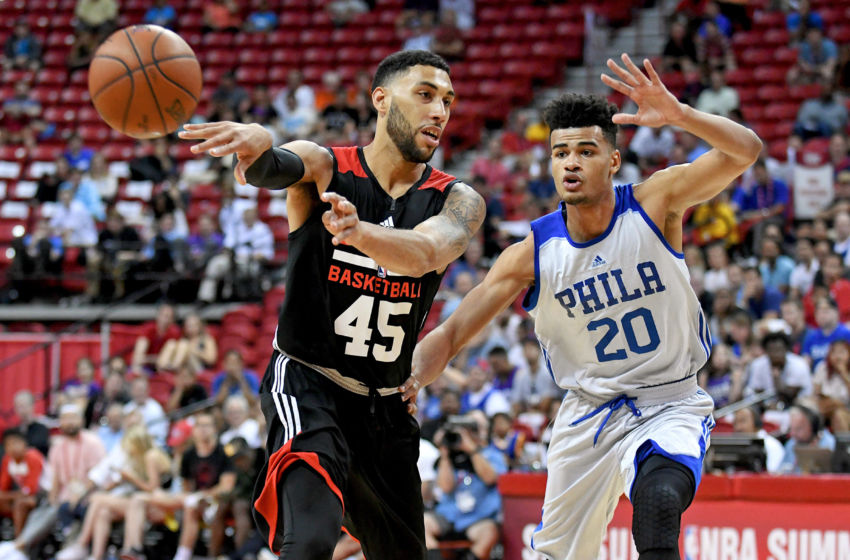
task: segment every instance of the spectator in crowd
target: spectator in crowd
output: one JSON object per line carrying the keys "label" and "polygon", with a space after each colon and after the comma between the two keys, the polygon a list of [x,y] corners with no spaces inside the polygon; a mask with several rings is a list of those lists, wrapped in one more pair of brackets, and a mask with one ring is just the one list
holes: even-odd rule
{"label": "spectator in crowd", "polygon": [[787,293],[789,288],[791,274],[794,268],[794,261],[786,255],[782,254],[780,244],[776,239],[768,237],[763,237],[761,243],[759,270],[765,285],[782,293]]}
{"label": "spectator in crowd", "polygon": [[39,179],[36,194],[31,203],[35,206],[48,202],[56,202],[58,198],[58,194],[59,186],[68,179],[70,172],[70,167],[66,159],[60,155],[54,161],[54,168],[51,172],[43,173]]}
{"label": "spectator in crowd", "polygon": [[[327,70],[322,75],[321,82],[321,86],[314,92],[315,96],[314,101],[316,110],[321,112],[327,107],[336,101],[338,94],[341,90],[345,91],[340,74],[334,70]],[[340,106],[346,106],[350,104],[350,101],[345,101]]]}
{"label": "spectator in crowd", "polygon": [[246,104],[250,103],[250,96],[246,89],[240,86],[237,82],[235,73],[231,70],[221,75],[218,86],[214,91],[211,98],[212,111],[209,120],[221,120],[221,113],[227,109],[238,113]]}
{"label": "spectator in crowd", "polygon": [[497,413],[491,420],[489,444],[503,453],[505,462],[510,471],[520,466],[520,462],[523,457],[523,449],[526,442],[527,435],[523,430],[514,429],[511,415],[504,413]]}
{"label": "spectator in crowd", "polygon": [[74,12],[77,22],[77,30],[90,32],[96,35],[99,39],[104,37],[116,27],[118,14],[118,3],[114,0],[77,0]]}
{"label": "spectator in crowd", "polygon": [[126,403],[122,403],[116,400],[108,404],[103,415],[103,418],[99,419],[96,429],[96,433],[103,444],[107,453],[110,453],[115,447],[119,445],[124,434],[124,407]]}
{"label": "spectator in crowd", "polygon": [[764,335],[761,344],[765,354],[756,358],[750,363],[749,376],[746,387],[746,392],[750,394],[765,392],[769,394],[773,393],[776,397],[766,400],[770,404],[774,404],[780,401],[787,405],[791,404],[799,397],[806,397],[812,394],[812,374],[808,363],[801,357],[790,352],[790,345],[787,335],[781,332],[774,332]]}
{"label": "spectator in crowd", "polygon": [[486,142],[486,152],[479,155],[473,162],[470,171],[470,175],[474,177],[481,177],[489,189],[500,195],[507,186],[510,180],[510,172],[506,165],[502,162],[503,155],[501,138],[497,135],[495,135]]}
{"label": "spectator in crowd", "polygon": [[41,67],[41,58],[42,46],[37,37],[31,31],[28,22],[23,18],[19,18],[15,23],[11,34],[6,41],[4,46],[2,64],[3,69],[16,68],[20,69],[37,70]]}
{"label": "spectator in crowd", "polygon": [[823,78],[821,82],[821,93],[819,97],[806,100],[801,105],[796,118],[794,133],[804,139],[815,137],[828,137],[845,129],[848,122],[848,111],[842,100],[836,97],[831,79]]}
{"label": "spectator in crowd", "polygon": [[705,250],[707,265],[708,267],[705,274],[704,285],[706,291],[713,293],[720,289],[728,289],[730,286],[728,275],[729,255],[724,242],[716,241],[705,246]]}
{"label": "spectator in crowd", "polygon": [[217,403],[222,404],[228,396],[240,394],[249,402],[251,409],[258,403],[259,385],[259,380],[256,373],[244,367],[244,363],[241,353],[237,350],[232,349],[225,352],[223,363],[223,371],[214,377],[211,388],[212,393],[215,397]]}
{"label": "spectator in crowd", "polygon": [[147,10],[143,19],[144,23],[158,25],[166,28],[173,29],[176,22],[177,16],[175,9],[167,0],[154,0],[154,5]]}
{"label": "spectator in crowd", "polygon": [[728,39],[721,31],[714,20],[709,20],[704,23],[702,28],[703,32],[697,39],[697,59],[699,63],[706,71],[717,70],[732,70],[736,67],[734,55],[731,45]]}
{"label": "spectator in crowd", "polygon": [[214,366],[218,358],[218,350],[216,341],[207,330],[204,321],[195,313],[191,313],[184,318],[181,338],[168,340],[157,358],[157,370],[176,371],[185,365],[190,366],[193,371],[200,371]]}
{"label": "spectator in crowd", "polygon": [[446,320],[457,307],[462,299],[475,285],[475,272],[468,270],[462,270],[454,275],[452,290],[446,293],[446,299],[440,311],[440,322]]}
{"label": "spectator in crowd", "polygon": [[680,19],[676,19],[671,23],[667,41],[662,52],[662,68],[667,72],[688,72],[696,69],[697,55],[696,46],[691,36],[688,32],[686,23]]}
{"label": "spectator in crowd", "polygon": [[462,31],[458,24],[456,11],[448,10],[440,11],[439,19],[439,23],[434,30],[430,50],[441,56],[450,62],[460,60],[465,56],[465,45],[462,34]]}
{"label": "spectator in crowd", "polygon": [[441,16],[446,12],[450,11],[454,13],[456,22],[458,28],[464,31],[471,30],[475,25],[475,0],[439,0],[439,15]]}
{"label": "spectator in crowd", "polygon": [[95,399],[102,390],[101,386],[94,380],[95,374],[95,364],[90,358],[83,356],[76,361],[75,376],[64,384],[59,402],[62,404],[69,403],[76,404],[81,410],[85,409],[91,399]]}
{"label": "spectator in crowd", "polygon": [[253,489],[263,465],[261,453],[242,439],[237,437],[224,447],[236,473],[236,480],[232,492],[220,494],[215,516],[210,525],[209,554],[216,558],[221,558],[228,521],[233,520],[233,545],[235,550],[228,556],[229,560],[240,560],[245,558],[247,550],[258,550],[257,539],[250,538],[257,535],[252,515]]}
{"label": "spectator in crowd", "polygon": [[824,37],[823,31],[817,27],[808,27],[803,31],[804,39],[799,45],[798,58],[796,64],[789,69],[787,76],[787,80],[791,85],[811,83],[832,83],[835,75],[835,69],[837,64],[838,50],[836,45],[831,39]]}
{"label": "spectator in crowd", "polygon": [[277,14],[271,9],[267,0],[259,0],[256,6],[256,9],[251,12],[244,21],[243,28],[245,32],[269,32],[274,30],[277,25]]}
{"label": "spectator in crowd", "polygon": [[738,304],[747,309],[753,318],[757,320],[765,318],[778,318],[780,311],[780,305],[783,299],[782,293],[772,287],[766,286],[758,268],[751,267],[744,270],[744,285],[739,295]]}
{"label": "spectator in crowd", "polygon": [[208,396],[206,388],[197,381],[197,375],[195,370],[191,365],[185,364],[178,369],[174,378],[174,388],[165,406],[166,411],[170,413],[182,408],[207,400]]}
{"label": "spectator in crowd", "polygon": [[816,325],[815,310],[815,302],[822,297],[829,297],[836,303],[839,313],[839,321],[843,323],[850,321],[850,282],[843,277],[843,258],[836,253],[828,252],[820,259],[821,265],[820,273],[816,276],[814,285],[811,291],[806,294],[803,299],[806,321],[810,325]]}
{"label": "spectator in crowd", "polygon": [[66,405],[60,410],[59,419],[60,435],[51,443],[47,466],[52,480],[45,504],[33,510],[30,514],[23,529],[14,541],[0,542],[0,558],[7,560],[27,560],[30,549],[41,543],[58,522],[60,514],[60,506],[64,508],[76,508],[83,499],[90,488],[88,473],[105,455],[105,450],[96,435],[83,429],[83,420],[82,411],[74,405]]}
{"label": "spectator in crowd", "polygon": [[287,118],[292,110],[287,102],[287,97],[290,92],[293,94],[295,103],[296,110],[305,111],[316,111],[315,104],[315,95],[313,89],[308,85],[304,83],[303,74],[300,70],[294,69],[287,74],[286,86],[278,92],[274,100],[274,106],[283,121]]}
{"label": "spectator in crowd", "polygon": [[79,536],[56,555],[56,560],[83,560],[87,559],[104,560],[113,522],[123,519],[130,500],[129,494],[135,491],[150,492],[160,487],[163,477],[169,473],[171,460],[166,453],[155,445],[152,438],[141,425],[134,425],[127,430],[120,443],[105,459],[91,470],[88,476],[102,489],[91,495]]}
{"label": "spectator in crowd", "polygon": [[134,152],[134,158],[129,161],[130,181],[150,181],[154,183],[160,183],[171,177],[176,177],[178,173],[176,159],[169,154],[169,141],[165,138],[157,138],[151,143],[144,141],[137,143]]}
{"label": "spectator in crowd", "polygon": [[800,297],[810,291],[814,283],[815,276],[821,267],[814,255],[813,244],[811,238],[799,237],[795,245],[795,265],[791,273],[789,280],[789,286],[792,294],[796,297]]}
{"label": "spectator in crowd", "polygon": [[850,329],[839,322],[839,315],[835,301],[826,296],[818,299],[815,305],[815,316],[817,327],[809,330],[803,341],[801,353],[808,361],[813,370],[827,356],[831,343],[840,340],[850,342]]}
{"label": "spectator in crowd", "polygon": [[210,414],[202,413],[195,416],[195,424],[193,430],[194,445],[187,450],[182,459],[180,467],[180,476],[184,493],[182,497],[183,509],[183,521],[181,525],[179,544],[174,560],[191,560],[193,551],[199,535],[202,518],[214,513],[218,500],[232,493],[236,482],[236,475],[232,463],[217,439],[214,419]]}
{"label": "spectator in crowd", "polygon": [[82,182],[91,185],[102,201],[104,200],[110,202],[114,201],[118,191],[118,178],[110,172],[105,156],[102,152],[96,152],[92,158],[90,167],[87,173],[82,176]]}
{"label": "spectator in crowd", "polygon": [[696,103],[696,108],[705,112],[727,117],[732,110],[739,108],[739,97],[737,91],[726,84],[723,72],[714,69],[710,74],[710,87],[705,89],[700,93]]}
{"label": "spectator in crowd", "polygon": [[243,438],[251,448],[258,448],[262,446],[262,440],[259,423],[255,419],[250,417],[250,413],[248,401],[243,395],[237,394],[226,398],[223,405],[224,418],[226,423],[227,429],[220,435],[219,440],[222,445],[226,445],[236,438]]}
{"label": "spectator in crowd", "polygon": [[790,408],[789,438],[784,445],[785,453],[779,468],[779,473],[794,473],[798,474],[802,472],[796,452],[797,446],[813,446],[834,451],[836,442],[834,437],[828,430],[823,429],[822,420],[817,412],[805,406],[795,405]]}
{"label": "spectator in crowd", "polygon": [[41,480],[44,464],[44,457],[39,451],[28,444],[26,436],[19,428],[12,427],[4,430],[2,441],[4,454],[0,463],[0,517],[12,518],[15,536],[20,535],[29,514],[37,505],[43,491]]}
{"label": "spectator in crowd", "polygon": [[707,35],[707,22],[713,22],[725,37],[731,37],[733,29],[730,21],[720,10],[718,3],[710,0],[704,4],[703,17],[703,22],[698,31],[699,36],[704,37]]}
{"label": "spectator in crowd", "polygon": [[445,495],[433,511],[425,514],[426,547],[430,550],[438,550],[440,538],[460,536],[471,540],[470,550],[475,557],[484,560],[489,559],[491,550],[499,538],[498,518],[501,513],[501,498],[496,485],[499,476],[508,470],[502,452],[485,444],[486,427],[480,425],[487,420],[481,420],[477,429],[456,428],[457,438],[447,440],[445,432],[437,433],[435,444],[440,452],[437,473],[437,485]]}
{"label": "spectator in crowd", "polygon": [[70,74],[78,70],[88,68],[89,65],[100,43],[100,38],[96,33],[86,30],[80,30],[76,34],[72,45],[68,53],[66,64]]}
{"label": "spectator in crowd", "polygon": [[814,367],[813,380],[813,393],[817,401],[817,407],[832,432],[850,432],[850,342],[841,339],[831,342],[826,358]]}
{"label": "spectator in crowd", "polygon": [[679,142],[675,147],[670,159],[677,163],[675,155],[676,148],[681,148],[685,156],[685,161],[692,162],[709,151],[709,147],[698,137],[686,131],[680,131],[679,136]]}
{"label": "spectator in crowd", "polygon": [[810,28],[817,28],[824,32],[824,24],[822,16],[817,12],[812,12],[809,0],[799,0],[795,3],[791,4],[791,8],[786,17],[786,25],[788,30],[791,35],[791,42],[796,43],[804,38],[805,31]]}
{"label": "spectator in crowd", "polygon": [[204,3],[202,16],[203,20],[202,33],[217,32],[226,32],[237,33],[242,25],[242,21],[238,4],[235,0],[209,0]]}
{"label": "spectator in crowd", "polygon": [[654,127],[640,126],[636,131],[629,145],[629,149],[639,157],[638,165],[644,170],[664,164],[671,156],[675,142],[675,135],[671,128],[666,126],[660,127]]}
{"label": "spectator in crowd", "polygon": [[68,187],[73,193],[73,199],[83,204],[85,208],[95,221],[102,222],[105,218],[105,209],[100,195],[95,186],[91,183],[83,181],[83,171],[77,168],[70,168],[68,179],[60,185],[60,191]]}
{"label": "spectator in crowd", "polygon": [[123,217],[117,209],[113,207],[109,211],[106,218],[105,227],[99,234],[96,250],[92,252],[87,260],[87,266],[90,279],[87,294],[94,300],[108,301],[112,299],[121,299],[125,294],[127,277],[141,258],[140,251],[142,247],[142,241],[136,229],[126,224]]}
{"label": "spectator in crowd", "polygon": [[513,406],[515,415],[533,408],[547,410],[549,401],[558,397],[563,391],[556,385],[552,376],[547,369],[538,341],[532,337],[523,339],[521,344],[525,367],[519,369],[514,380],[510,401]]}
{"label": "spectator in crowd", "polygon": [[402,50],[430,50],[432,44],[434,28],[435,12],[427,12],[427,15],[420,17],[415,17],[405,20],[404,25],[398,25],[399,21],[398,19],[396,30],[399,37],[402,41]]}
{"label": "spectator in crowd", "polygon": [[26,389],[16,392],[13,398],[13,409],[18,422],[16,427],[22,431],[26,437],[28,445],[39,451],[42,455],[47,456],[50,443],[49,439],[50,435],[47,427],[36,419],[35,410],[35,399],[32,393]]}
{"label": "spectator in crowd", "polygon": [[274,236],[269,226],[258,219],[256,207],[252,206],[245,209],[242,215],[242,222],[229,232],[225,232],[224,245],[227,251],[219,254],[210,259],[198,292],[198,300],[205,302],[212,302],[216,300],[216,294],[219,280],[227,280],[222,288],[222,296],[227,300],[237,289],[237,295],[256,295],[259,291],[259,283],[264,264],[274,258]]}
{"label": "spectator in crowd", "polygon": [[73,170],[75,168],[85,172],[89,170],[94,153],[93,149],[83,145],[83,141],[79,134],[74,133],[68,138],[67,145],[67,149],[63,152],[63,156]]}
{"label": "spectator in crowd", "polygon": [[[848,143],[847,136],[840,131],[836,131],[831,135],[828,150],[830,163],[832,164],[836,182],[838,182],[840,174],[844,171],[850,170],[850,153],[848,153]],[[846,195],[840,197],[838,192],[836,192],[836,198],[842,198],[846,203]],[[845,174],[845,182],[848,178]]]}
{"label": "spectator in crowd", "polygon": [[711,310],[708,314],[708,322],[711,339],[718,342],[728,340],[729,338],[727,330],[728,320],[735,311],[740,309],[735,306],[731,290],[727,288],[717,288],[713,294]]}
{"label": "spectator in crowd", "polygon": [[439,407],[437,415],[424,421],[421,428],[421,433],[422,437],[429,441],[433,442],[436,433],[447,421],[450,417],[460,414],[461,407],[460,394],[457,390],[451,387],[446,387],[439,396]]}
{"label": "spectator in crowd", "polygon": [[39,295],[46,282],[60,275],[64,257],[64,251],[62,238],[54,233],[47,219],[39,219],[35,225],[34,232],[12,239],[12,249],[16,252],[9,271],[9,276],[13,299],[23,302],[28,301]]}
{"label": "spectator in crowd", "polygon": [[467,385],[461,396],[461,414],[476,410],[483,411],[488,418],[499,412],[509,413],[511,406],[503,391],[497,390],[489,379],[485,364],[473,365],[469,370],[467,376]]}
{"label": "spectator in crowd", "polygon": [[168,432],[168,420],[160,403],[150,396],[148,379],[144,376],[138,376],[130,384],[130,400],[124,407],[125,417],[137,411],[141,416],[142,421],[148,432],[154,439],[157,445],[165,445],[166,436]]}
{"label": "spectator in crowd", "polygon": [[175,309],[170,305],[162,303],[157,310],[155,321],[143,325],[139,335],[134,344],[131,365],[131,370],[134,375],[143,375],[147,367],[152,369],[156,362],[156,358],[168,340],[173,339],[178,340],[181,336],[180,328],[175,324]]}
{"label": "spectator in crowd", "polygon": [[850,214],[844,212],[840,212],[835,215],[834,222],[834,242],[832,250],[843,258],[845,266],[848,261],[848,255],[850,255]]}
{"label": "spectator in crowd", "polygon": [[514,386],[514,382],[519,368],[510,362],[506,348],[501,346],[493,346],[487,353],[487,358],[489,369],[492,373],[492,382],[494,389],[502,392],[511,403]]}
{"label": "spectator in crowd", "polygon": [[363,0],[331,0],[325,4],[325,9],[328,15],[336,27],[342,27],[346,25],[360,14],[367,13],[375,4],[374,0],[365,1]]}
{"label": "spectator in crowd", "polygon": [[191,271],[200,271],[204,270],[210,259],[214,256],[219,253],[223,246],[223,236],[217,229],[215,222],[212,216],[208,214],[203,214],[198,218],[196,233],[191,234],[187,239],[188,261],[188,269]]}
{"label": "spectator in crowd", "polygon": [[769,434],[764,429],[760,411],[754,405],[737,410],[734,414],[733,424],[735,433],[755,435],[763,440],[766,456],[766,470],[770,473],[776,473],[778,472],[785,453],[783,445],[776,438]]}
{"label": "spectator in crowd", "polygon": [[732,197],[732,203],[739,213],[740,220],[756,223],[775,217],[783,217],[789,202],[789,190],[787,185],[781,180],[770,175],[765,162],[760,159],[753,166],[753,184],[748,191],[741,187],[736,188]]}
{"label": "spectator in crowd", "polygon": [[343,88],[339,88],[335,93],[333,100],[320,112],[320,132],[328,134],[333,138],[338,138],[343,140],[351,137],[354,131],[357,115],[355,110],[347,104],[347,93]]}
{"label": "spectator in crowd", "polygon": [[726,344],[718,343],[712,347],[709,362],[698,372],[698,382],[701,388],[713,398],[716,408],[720,408],[740,399],[743,393],[745,378],[743,365],[735,357],[731,350]]}
{"label": "spectator in crowd", "polygon": [[296,93],[291,91],[286,94],[284,101],[285,107],[285,112],[281,114],[280,123],[284,141],[289,141],[311,135],[315,127],[318,116],[314,107],[310,106],[298,105]]}
{"label": "spectator in crowd", "polygon": [[[108,410],[111,405],[116,404],[122,407],[129,401],[126,384],[123,371],[119,372],[113,371],[108,367],[103,371],[103,389],[90,398],[86,404],[84,410],[84,425],[90,429],[100,426],[101,418],[106,415]],[[117,357],[116,358],[123,362],[123,358]]]}
{"label": "spectator in crowd", "polygon": [[[729,199],[729,190],[724,190],[712,199],[697,206],[691,217],[691,223],[694,227],[693,234],[694,243],[699,245],[720,242],[718,245],[725,254],[725,245],[734,246],[739,242],[738,225],[735,211]],[[705,289],[710,292],[714,290]]]}
{"label": "spectator in crowd", "polygon": [[808,333],[809,328],[805,321],[803,306],[801,300],[790,296],[781,303],[781,318],[788,327],[789,332],[787,332],[789,339],[791,351],[796,354],[801,354],[803,341]]}
{"label": "spectator in crowd", "polygon": [[14,95],[3,100],[0,116],[0,141],[12,144],[23,144],[29,147],[35,147],[36,137],[43,127],[39,119],[42,112],[41,103],[32,97],[29,83],[23,79],[14,84]]}

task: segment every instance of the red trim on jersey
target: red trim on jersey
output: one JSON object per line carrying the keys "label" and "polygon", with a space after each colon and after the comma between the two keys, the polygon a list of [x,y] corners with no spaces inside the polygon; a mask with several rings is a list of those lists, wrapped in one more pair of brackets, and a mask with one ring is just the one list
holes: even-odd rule
{"label": "red trim on jersey", "polygon": [[323,478],[330,489],[339,499],[344,509],[344,500],[341,492],[331,478],[329,474],[321,465],[317,454],[313,452],[291,452],[292,439],[276,451],[270,456],[263,488],[254,505],[257,511],[266,521],[269,527],[268,546],[277,556],[280,552],[275,550],[273,544],[277,529],[280,506],[278,502],[278,485],[286,469],[290,467],[297,461],[304,461],[312,469]]}
{"label": "red trim on jersey", "polygon": [[333,147],[332,150],[337,162],[337,166],[340,173],[352,172],[356,177],[367,178],[367,174],[360,162],[358,154],[358,147]]}
{"label": "red trim on jersey", "polygon": [[420,186],[418,190],[433,188],[441,192],[443,192],[448,185],[450,183],[456,179],[456,178],[436,169],[432,169],[430,176],[424,184]]}
{"label": "red trim on jersey", "polygon": [[[355,537],[353,535],[345,526],[342,526],[342,530],[353,540],[357,543],[360,544],[362,543]],[[365,560],[365,554],[363,554]],[[361,552],[362,554],[362,549]]]}

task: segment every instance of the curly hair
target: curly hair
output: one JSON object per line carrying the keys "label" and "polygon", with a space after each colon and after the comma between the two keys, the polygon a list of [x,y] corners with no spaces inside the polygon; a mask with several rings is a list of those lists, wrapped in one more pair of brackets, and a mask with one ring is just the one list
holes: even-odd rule
{"label": "curly hair", "polygon": [[544,109],[543,114],[544,121],[551,131],[558,129],[599,126],[605,139],[609,142],[612,148],[616,146],[616,137],[619,126],[612,121],[613,115],[619,111],[617,106],[607,101],[604,97],[597,95],[574,93],[566,93],[549,102]]}
{"label": "curly hair", "polygon": [[409,50],[394,53],[388,56],[380,63],[375,72],[372,83],[372,90],[378,87],[384,86],[401,74],[405,72],[411,67],[418,65],[431,66],[444,71],[450,74],[450,68],[447,62],[440,56],[429,51],[421,50]]}

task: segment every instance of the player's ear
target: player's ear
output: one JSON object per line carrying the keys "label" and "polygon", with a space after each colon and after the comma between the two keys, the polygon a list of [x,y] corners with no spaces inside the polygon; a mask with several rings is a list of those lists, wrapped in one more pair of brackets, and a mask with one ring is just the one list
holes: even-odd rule
{"label": "player's ear", "polygon": [[621,155],[618,149],[614,149],[611,154],[611,161],[610,176],[613,177],[618,171],[621,165]]}
{"label": "player's ear", "polygon": [[383,86],[378,86],[372,92],[372,103],[379,115],[385,115],[389,109],[390,99],[389,93]]}

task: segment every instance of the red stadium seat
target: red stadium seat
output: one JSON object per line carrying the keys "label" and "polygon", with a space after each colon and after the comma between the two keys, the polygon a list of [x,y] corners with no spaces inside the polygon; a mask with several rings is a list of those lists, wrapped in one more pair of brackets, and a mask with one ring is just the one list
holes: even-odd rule
{"label": "red stadium seat", "polygon": [[752,72],[753,78],[756,83],[763,84],[775,83],[778,84],[785,84],[787,71],[783,67],[770,66],[756,67]]}
{"label": "red stadium seat", "polygon": [[738,50],[761,46],[763,42],[762,38],[763,34],[759,31],[739,31],[734,34],[732,41],[733,47]]}
{"label": "red stadium seat", "polygon": [[63,148],[59,146],[54,145],[38,144],[30,150],[30,159],[34,161],[51,161],[57,158],[63,152]]}
{"label": "red stadium seat", "polygon": [[790,120],[793,121],[797,115],[798,107],[797,103],[772,103],[767,105],[763,114],[763,118],[767,120],[782,121]]}
{"label": "red stadium seat", "polygon": [[[279,29],[270,33],[268,37],[268,43],[276,48],[289,47],[293,47],[297,45],[298,41],[298,33],[297,29]],[[273,51],[272,55],[276,54],[276,51]]]}
{"label": "red stadium seat", "polygon": [[763,44],[779,47],[780,46],[787,46],[790,41],[790,34],[785,28],[777,28],[775,29],[770,29],[763,34]]}
{"label": "red stadium seat", "polygon": [[234,38],[233,45],[238,48],[261,48],[265,46],[266,42],[266,35],[263,33],[237,33]]}
{"label": "red stadium seat", "polygon": [[28,151],[26,147],[22,146],[4,145],[0,145],[0,161],[23,161],[27,156]]}
{"label": "red stadium seat", "polygon": [[63,68],[66,66],[67,56],[64,52],[53,50],[49,50],[43,54],[42,59],[46,67],[55,68]]}
{"label": "red stadium seat", "polygon": [[302,55],[300,50],[288,49],[276,49],[272,52],[271,59],[272,64],[276,65],[297,66],[302,63]]}
{"label": "red stadium seat", "polygon": [[774,53],[774,58],[776,62],[781,63],[786,67],[793,65],[798,59],[798,50],[795,48],[786,46],[777,48]]}
{"label": "red stadium seat", "polygon": [[266,82],[267,74],[267,68],[264,66],[240,66],[236,72],[236,79],[239,84],[258,84]]}
{"label": "red stadium seat", "polygon": [[760,10],[755,12],[753,19],[754,27],[760,29],[776,29],[785,27],[786,23],[786,17],[784,13],[779,11],[764,11]]}
{"label": "red stadium seat", "polygon": [[71,105],[77,105],[88,104],[90,100],[89,92],[87,88],[73,87],[65,87],[60,95],[60,100],[64,103]]}
{"label": "red stadium seat", "polygon": [[68,72],[64,69],[45,68],[36,73],[36,82],[39,84],[50,84],[61,85],[65,83],[68,77]]}
{"label": "red stadium seat", "polygon": [[514,7],[510,17],[510,21],[542,22],[546,20],[547,12],[545,6],[540,6],[520,5]]}
{"label": "red stadium seat", "polygon": [[86,144],[97,143],[103,143],[107,141],[109,137],[109,129],[104,125],[83,125],[76,128],[80,136]]}
{"label": "red stadium seat", "polygon": [[305,11],[297,11],[287,8],[289,9],[284,10],[280,17],[279,21],[280,27],[300,30],[309,26],[311,22],[311,17],[309,12]]}
{"label": "red stadium seat", "polygon": [[477,22],[484,24],[488,23],[499,24],[507,21],[511,21],[511,11],[509,6],[495,6],[493,7],[483,7],[478,10]]}
{"label": "red stadium seat", "polygon": [[365,38],[363,32],[356,29],[340,28],[335,30],[331,33],[330,40],[333,44],[343,45],[363,45]]}
{"label": "red stadium seat", "polygon": [[472,44],[467,47],[466,55],[467,59],[471,61],[489,59],[496,59],[500,57],[498,48],[494,48],[490,45]]}
{"label": "red stadium seat", "polygon": [[741,106],[741,110],[743,114],[745,120],[749,122],[755,122],[761,120],[764,112],[764,107],[759,104],[752,104],[748,103]]}
{"label": "red stadium seat", "polygon": [[772,64],[774,61],[774,51],[770,49],[758,49],[752,48],[741,51],[738,57],[739,61],[742,66],[757,67]]}
{"label": "red stadium seat", "polygon": [[336,53],[336,60],[342,64],[358,64],[362,61],[368,59],[368,47],[342,47]]}
{"label": "red stadium seat", "polygon": [[362,42],[366,44],[397,44],[399,41],[395,33],[392,29],[386,28],[371,27],[366,29],[363,38]]}
{"label": "red stadium seat", "polygon": [[[214,66],[230,68],[236,65],[237,61],[239,58],[239,53],[233,49],[221,48],[207,49],[203,55],[203,62],[205,66]],[[250,51],[242,51],[246,53]]]}
{"label": "red stadium seat", "polygon": [[100,116],[94,108],[90,103],[79,108],[77,112],[77,121],[80,123],[96,123],[101,122]]}
{"label": "red stadium seat", "polygon": [[299,44],[305,46],[323,46],[328,44],[328,34],[324,31],[313,28],[303,29],[299,34]]}
{"label": "red stadium seat", "polygon": [[317,65],[329,65],[334,63],[336,58],[336,53],[335,49],[327,47],[315,47],[306,49],[303,53],[303,59],[306,64]]}
{"label": "red stadium seat", "polygon": [[787,94],[787,89],[785,86],[773,85],[766,85],[758,88],[758,98],[768,102],[786,98]]}
{"label": "red stadium seat", "polygon": [[801,85],[791,86],[788,90],[788,94],[790,98],[796,101],[803,101],[805,100],[819,97],[821,92],[821,88],[820,84],[807,84],[805,85]]}
{"label": "red stadium seat", "polygon": [[741,85],[753,83],[753,72],[747,69],[736,69],[734,70],[729,70],[725,72],[725,80],[728,85],[733,87]]}
{"label": "red stadium seat", "polygon": [[467,73],[463,74],[472,78],[483,79],[489,79],[501,77],[503,71],[503,67],[501,63],[497,62],[485,62],[476,62],[471,65]]}

